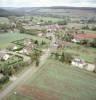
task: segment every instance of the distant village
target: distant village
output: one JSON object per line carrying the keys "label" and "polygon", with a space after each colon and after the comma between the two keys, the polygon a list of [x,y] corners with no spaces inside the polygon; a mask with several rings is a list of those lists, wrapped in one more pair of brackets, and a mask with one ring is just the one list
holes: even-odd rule
{"label": "distant village", "polygon": [[[11,17],[10,19],[9,17],[10,24],[1,24],[0,27],[0,34],[1,32],[5,34],[7,33],[5,32],[12,32],[14,35],[14,32],[18,32],[21,34],[27,34],[35,36],[40,38],[44,38],[49,40],[51,44],[54,37],[55,39],[55,40],[51,47],[52,49],[52,55],[55,55],[55,59],[57,59],[62,62],[70,63],[71,66],[73,66],[89,71],[96,72],[96,62],[95,64],[96,59],[94,57],[94,61],[89,62],[91,61],[84,59],[84,57],[85,59],[88,51],[90,56],[91,55],[90,50],[93,48],[96,48],[96,34],[92,33],[91,34],[74,27],[74,26],[70,28],[67,25],[67,23],[61,23],[59,22],[55,23],[49,22],[51,23],[45,23],[42,18],[42,20],[38,22],[34,23],[32,22],[34,18],[28,19],[30,20],[20,19],[15,17]],[[26,38],[19,40],[17,38],[17,41],[12,41],[11,45],[4,49],[0,49],[0,79],[4,76],[2,75],[10,76],[14,75],[14,74],[18,69],[19,66],[23,66],[30,65],[33,59],[38,60],[39,59],[36,59],[41,56],[39,54],[37,55],[39,56],[34,55],[33,51],[41,51],[42,53],[42,49],[38,50],[38,48],[43,48],[43,45],[50,45],[43,41],[39,42],[38,40],[33,40],[30,38]],[[6,68],[8,69],[4,68],[7,66],[11,66],[10,69]],[[92,55],[96,55],[96,51],[92,54]],[[36,56],[37,58],[35,58],[33,57]],[[83,48],[83,50],[80,49]],[[89,51],[87,49],[88,47]],[[37,62],[38,65],[38,61],[37,60]],[[77,53],[74,52],[76,51]],[[45,47],[44,49],[46,49]],[[79,52],[79,56],[78,54]],[[83,54],[84,52],[84,56]],[[47,47],[48,49],[48,46]],[[11,78],[12,80],[12,77]]]}

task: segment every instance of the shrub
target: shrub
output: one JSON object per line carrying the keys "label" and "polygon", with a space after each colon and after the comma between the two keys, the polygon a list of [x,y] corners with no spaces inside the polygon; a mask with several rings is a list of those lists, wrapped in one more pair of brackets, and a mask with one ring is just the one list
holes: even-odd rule
{"label": "shrub", "polygon": [[0,84],[3,84],[9,81],[9,76],[3,76],[0,80]]}

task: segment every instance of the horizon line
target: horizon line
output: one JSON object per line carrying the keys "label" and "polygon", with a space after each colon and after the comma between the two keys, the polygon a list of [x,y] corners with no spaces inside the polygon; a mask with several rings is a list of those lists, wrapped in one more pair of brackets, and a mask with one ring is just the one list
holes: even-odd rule
{"label": "horizon line", "polygon": [[70,7],[75,8],[96,8],[96,7],[84,6],[20,6],[22,7],[18,6],[13,6],[15,7],[11,6],[1,6],[0,8],[4,8],[2,7],[7,8],[31,8],[29,7],[33,8],[37,7],[35,8],[39,7],[37,8],[42,7],[46,8],[51,7],[68,7],[72,8]]}

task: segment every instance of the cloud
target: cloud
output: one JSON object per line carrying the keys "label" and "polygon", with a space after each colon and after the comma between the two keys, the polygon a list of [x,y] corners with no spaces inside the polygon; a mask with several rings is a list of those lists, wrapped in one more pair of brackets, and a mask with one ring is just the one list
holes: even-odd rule
{"label": "cloud", "polygon": [[26,7],[30,6],[77,6],[84,7],[82,6],[87,7],[96,7],[96,0],[0,0],[0,6],[7,6],[12,7],[10,6],[16,7],[28,6]]}

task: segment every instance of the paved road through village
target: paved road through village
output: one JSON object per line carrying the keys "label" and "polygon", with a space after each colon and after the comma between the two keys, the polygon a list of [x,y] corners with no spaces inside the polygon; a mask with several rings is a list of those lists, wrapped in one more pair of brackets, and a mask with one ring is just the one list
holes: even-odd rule
{"label": "paved road through village", "polygon": [[40,62],[40,66],[38,67],[33,66],[31,67],[30,65],[29,69],[27,69],[24,73],[23,72],[21,76],[16,79],[17,80],[13,82],[1,92],[0,93],[0,100],[4,100],[2,99],[8,95],[8,94],[12,92],[12,90],[13,90],[18,86],[26,81],[32,77],[32,75],[42,68],[42,66],[50,55],[51,53],[51,49],[53,48],[51,48],[53,44],[55,41],[55,37],[56,36],[52,35],[53,38],[51,43],[48,49],[47,48],[41,57]]}

